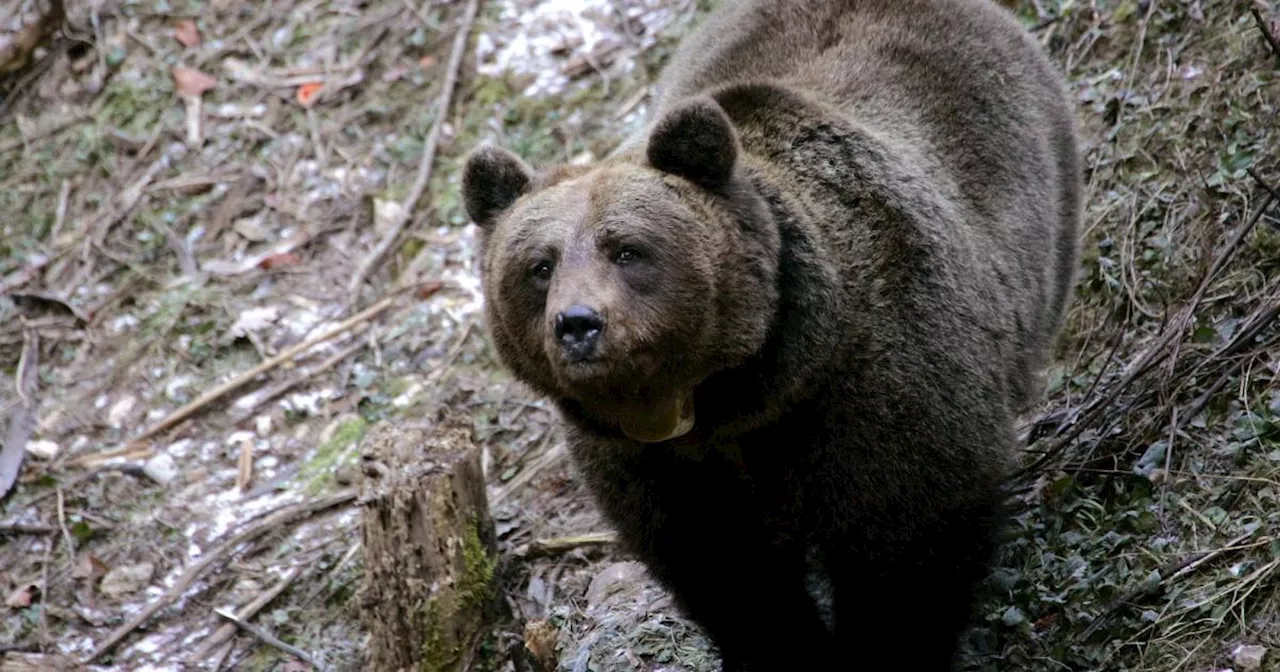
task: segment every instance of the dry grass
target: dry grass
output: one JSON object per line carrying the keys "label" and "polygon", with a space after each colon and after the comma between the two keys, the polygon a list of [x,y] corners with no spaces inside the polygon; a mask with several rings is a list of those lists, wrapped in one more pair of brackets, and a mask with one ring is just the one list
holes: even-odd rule
{"label": "dry grass", "polygon": [[1274,607],[1280,583],[1280,386],[1280,206],[1271,193],[1280,182],[1280,65],[1253,13],[1271,30],[1280,11],[1243,2],[1196,1],[1173,3],[1063,3],[1036,20],[1058,18],[1040,33],[1067,67],[1081,104],[1089,171],[1087,234],[1080,283],[1046,407],[1030,429],[1035,439],[1015,486],[1021,504],[1016,531],[993,581],[987,626],[975,636],[975,648],[1025,669],[1205,670],[1226,667],[1236,644],[1280,645],[1280,627]]}

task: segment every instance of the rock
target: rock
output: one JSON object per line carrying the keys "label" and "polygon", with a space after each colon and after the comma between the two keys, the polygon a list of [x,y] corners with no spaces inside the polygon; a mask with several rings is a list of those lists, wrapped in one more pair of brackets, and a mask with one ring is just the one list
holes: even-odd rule
{"label": "rock", "polygon": [[100,584],[100,589],[103,594],[113,598],[119,598],[138,591],[146,586],[150,581],[154,573],[154,564],[145,562],[140,564],[116,567],[107,572]]}
{"label": "rock", "polygon": [[1268,650],[1265,646],[1240,644],[1232,651],[1232,660],[1233,664],[1239,667],[1242,672],[1252,672],[1260,669],[1264,658]]}
{"label": "rock", "polygon": [[166,453],[161,453],[154,456],[146,462],[143,468],[144,473],[158,483],[166,486],[178,477],[178,467],[172,458]]}
{"label": "rock", "polygon": [[52,441],[44,440],[28,441],[25,448],[28,454],[41,459],[47,460],[51,460],[55,458],[59,451],[59,445]]}
{"label": "rock", "polygon": [[646,575],[645,568],[641,563],[632,561],[614,563],[601,571],[591,582],[586,594],[589,609],[606,602],[615,603],[622,600],[642,588]]}

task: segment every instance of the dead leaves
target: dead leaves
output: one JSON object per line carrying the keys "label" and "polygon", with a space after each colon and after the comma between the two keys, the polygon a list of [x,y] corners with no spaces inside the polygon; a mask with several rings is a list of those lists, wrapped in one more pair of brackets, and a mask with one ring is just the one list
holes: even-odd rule
{"label": "dead leaves", "polygon": [[299,104],[305,108],[309,108],[314,104],[317,97],[324,85],[320,82],[308,82],[299,86],[296,93],[296,99]]}
{"label": "dead leaves", "polygon": [[185,112],[186,143],[188,147],[199,147],[204,141],[202,118],[203,118],[201,98],[202,94],[216,86],[217,80],[201,71],[183,66],[174,66],[171,70],[175,86],[175,90],[183,100]]}
{"label": "dead leaves", "polygon": [[171,71],[175,86],[175,90],[180,96],[199,97],[205,92],[214,88],[217,84],[217,80],[201,71],[183,66],[174,66]]}
{"label": "dead leaves", "polygon": [[274,268],[292,266],[301,263],[301,258],[296,254],[289,252],[282,253],[270,254],[262,258],[262,260],[257,265],[264,270],[269,270]]}
{"label": "dead leaves", "polygon": [[199,45],[201,42],[199,31],[194,20],[190,19],[182,19],[174,22],[173,33],[174,38],[185,47],[191,47]]}
{"label": "dead leaves", "polygon": [[30,606],[33,600],[33,590],[34,586],[28,585],[19,588],[8,595],[5,601],[5,605],[12,609],[20,609]]}
{"label": "dead leaves", "polygon": [[421,300],[428,299],[443,288],[443,283],[437,280],[435,281],[429,281],[419,285],[415,293],[416,297]]}

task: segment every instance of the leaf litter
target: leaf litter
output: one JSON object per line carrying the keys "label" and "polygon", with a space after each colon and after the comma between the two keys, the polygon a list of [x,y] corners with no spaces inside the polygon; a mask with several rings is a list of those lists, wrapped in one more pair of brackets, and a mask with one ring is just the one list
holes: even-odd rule
{"label": "leaf litter", "polygon": [[[170,598],[96,661],[107,669],[172,669],[198,651],[201,662],[255,669],[299,661],[224,621],[212,608],[223,608],[337,670],[360,668],[358,512],[347,504],[309,514],[297,508],[340,495],[358,437],[369,425],[451,404],[471,410],[482,447],[502,546],[514,559],[504,590],[527,627],[518,635],[565,670],[716,669],[715,652],[643,572],[630,572],[566,455],[551,410],[500,371],[482,333],[473,236],[455,196],[458,161],[479,140],[499,140],[535,162],[599,157],[639,124],[652,78],[680,37],[712,5],[678,0],[491,0],[482,4],[425,191],[408,212],[388,213],[407,196],[425,146],[463,2],[292,5],[176,4],[168,17],[130,4],[68,8],[69,29],[91,37],[65,49],[37,46],[38,76],[0,78],[12,124],[0,126],[0,210],[16,214],[0,223],[0,360],[7,375],[0,410],[16,408],[12,384],[29,331],[39,339],[39,379],[23,471],[0,508],[1,643],[36,661],[89,656],[127,623]],[[1277,70],[1264,30],[1280,18],[1273,5],[1235,0],[1167,4],[1124,1],[1105,4],[1017,2],[1018,14],[1069,71],[1080,108],[1089,178],[1086,251],[1077,294],[1043,408],[1027,421],[1026,471],[1009,484],[1019,509],[970,644],[976,670],[1001,662],[1024,669],[1210,670],[1249,666],[1275,655],[1280,403],[1276,309],[1280,304],[1280,210],[1268,197],[1280,184],[1276,134]],[[271,366],[135,446],[130,441],[200,397],[267,363]],[[148,584],[108,601],[100,588],[106,573],[150,565]],[[290,351],[382,300],[388,307],[317,345]],[[175,66],[198,73],[199,110],[176,97]],[[69,310],[37,313],[18,294],[50,296]],[[390,239],[357,292],[348,288],[362,261]],[[251,585],[280,588],[270,602],[245,612]],[[144,468],[154,459],[169,465],[162,486]]]}

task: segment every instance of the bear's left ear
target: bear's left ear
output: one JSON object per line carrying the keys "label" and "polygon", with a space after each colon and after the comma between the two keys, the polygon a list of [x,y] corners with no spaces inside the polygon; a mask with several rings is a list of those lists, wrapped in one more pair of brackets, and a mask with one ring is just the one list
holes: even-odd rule
{"label": "bear's left ear", "polygon": [[493,226],[497,218],[528,190],[533,180],[532,171],[519,157],[501,147],[485,146],[474,151],[467,159],[462,172],[461,187],[464,204],[469,217],[481,228],[488,229]]}
{"label": "bear's left ear", "polygon": [[650,136],[647,149],[647,159],[651,166],[659,170],[680,176],[706,188],[717,188],[727,183],[733,174],[739,149],[737,136],[731,121],[720,106],[708,96],[697,96],[679,104],[659,120]]}

